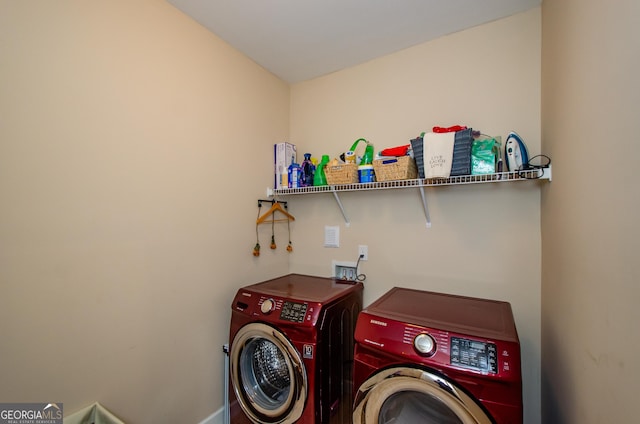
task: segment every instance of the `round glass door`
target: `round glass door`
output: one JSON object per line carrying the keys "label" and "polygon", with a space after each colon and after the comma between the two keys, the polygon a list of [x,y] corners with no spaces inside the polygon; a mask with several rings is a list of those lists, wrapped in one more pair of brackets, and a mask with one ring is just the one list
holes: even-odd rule
{"label": "round glass door", "polygon": [[260,323],[253,323],[247,325],[238,331],[231,345],[231,375],[234,391],[243,411],[255,422],[268,423],[294,423],[302,414],[307,391],[306,373],[300,356],[296,349],[281,332],[270,326]]}
{"label": "round glass door", "polygon": [[417,391],[402,391],[390,395],[382,404],[378,416],[378,424],[385,424],[391,423],[396,424],[412,424],[417,423],[432,424],[463,424],[458,415],[436,397],[429,394]]}
{"label": "round glass door", "polygon": [[354,405],[353,424],[412,424],[417,423],[432,424],[492,424],[491,420],[480,406],[469,396],[453,384],[442,377],[421,369],[405,367],[397,367],[384,370],[375,374],[363,383],[356,394]]}

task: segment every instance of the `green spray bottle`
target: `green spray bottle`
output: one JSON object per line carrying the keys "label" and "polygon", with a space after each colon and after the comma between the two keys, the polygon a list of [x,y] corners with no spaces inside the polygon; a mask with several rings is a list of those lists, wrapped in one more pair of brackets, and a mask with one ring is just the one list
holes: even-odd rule
{"label": "green spray bottle", "polygon": [[361,138],[355,141],[350,150],[351,151],[355,152],[355,150],[360,141],[365,141],[366,145],[364,153],[361,159],[360,165],[369,165],[373,163],[374,151],[374,146],[365,139]]}
{"label": "green spray bottle", "polygon": [[313,186],[318,186],[327,185],[325,170],[325,166],[329,163],[330,159],[328,155],[323,155],[321,161],[316,168],[313,181]]}

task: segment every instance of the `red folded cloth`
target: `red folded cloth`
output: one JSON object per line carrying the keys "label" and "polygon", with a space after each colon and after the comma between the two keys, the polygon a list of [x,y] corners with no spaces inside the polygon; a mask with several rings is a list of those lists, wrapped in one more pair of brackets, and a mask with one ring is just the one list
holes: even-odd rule
{"label": "red folded cloth", "polygon": [[384,149],[380,152],[380,155],[385,156],[402,156],[406,155],[410,146],[409,144],[407,145],[400,146]]}
{"label": "red folded cloth", "polygon": [[467,127],[466,126],[454,125],[456,126],[446,127],[441,127],[437,126],[433,127],[433,132],[436,133],[444,133],[461,131],[467,129]]}

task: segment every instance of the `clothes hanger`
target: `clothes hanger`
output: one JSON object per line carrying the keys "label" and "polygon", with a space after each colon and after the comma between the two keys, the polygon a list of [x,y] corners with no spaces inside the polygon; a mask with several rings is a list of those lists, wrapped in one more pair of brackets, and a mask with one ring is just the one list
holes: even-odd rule
{"label": "clothes hanger", "polygon": [[[281,205],[281,202],[274,200],[259,200],[259,207],[261,207],[261,202],[271,202],[272,204],[271,208],[264,214],[260,216],[257,220],[256,224],[261,224],[265,222],[270,217],[272,218],[267,222],[286,221],[291,221],[295,220],[295,217],[287,212]],[[286,219],[275,219],[275,212],[279,212],[285,215]],[[286,208],[286,201],[285,206]]]}

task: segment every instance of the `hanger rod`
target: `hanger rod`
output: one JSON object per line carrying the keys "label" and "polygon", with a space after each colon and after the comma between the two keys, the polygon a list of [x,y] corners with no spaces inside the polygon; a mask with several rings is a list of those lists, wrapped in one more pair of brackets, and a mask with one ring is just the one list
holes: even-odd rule
{"label": "hanger rod", "polygon": [[258,206],[261,207],[263,201],[264,202],[269,203],[273,205],[273,204],[278,203],[282,204],[286,209],[287,203],[287,201],[282,201],[271,199],[267,200],[263,199],[258,199]]}

